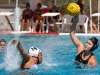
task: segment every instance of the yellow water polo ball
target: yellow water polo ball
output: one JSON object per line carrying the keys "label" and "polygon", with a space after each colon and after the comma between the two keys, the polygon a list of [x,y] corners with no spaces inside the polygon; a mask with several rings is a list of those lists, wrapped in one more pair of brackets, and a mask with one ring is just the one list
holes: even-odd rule
{"label": "yellow water polo ball", "polygon": [[67,10],[68,14],[72,16],[77,16],[79,14],[80,10],[80,6],[76,3],[70,3],[69,5],[68,3]]}

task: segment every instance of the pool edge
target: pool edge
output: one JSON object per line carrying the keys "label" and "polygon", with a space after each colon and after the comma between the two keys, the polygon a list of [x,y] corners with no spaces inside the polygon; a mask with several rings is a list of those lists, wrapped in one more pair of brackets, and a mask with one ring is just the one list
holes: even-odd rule
{"label": "pool edge", "polygon": [[[48,35],[70,35],[70,33],[60,33],[56,32],[48,33],[35,33],[28,31],[18,31],[20,32],[14,31],[0,31],[0,34],[27,34],[40,35],[45,35],[43,34]],[[86,33],[88,34],[84,33],[74,33],[78,36],[100,36],[99,32],[98,34],[96,33]]]}

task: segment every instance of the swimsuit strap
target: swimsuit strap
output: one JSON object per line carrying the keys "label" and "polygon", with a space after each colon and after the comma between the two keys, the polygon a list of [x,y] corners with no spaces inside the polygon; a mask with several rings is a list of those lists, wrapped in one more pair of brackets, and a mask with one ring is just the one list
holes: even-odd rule
{"label": "swimsuit strap", "polygon": [[88,64],[88,62],[92,55],[95,55],[93,53],[89,56],[90,57],[85,60],[82,59],[82,54],[84,51],[84,50],[78,54],[75,59],[77,61],[84,64]]}
{"label": "swimsuit strap", "polygon": [[90,57],[86,59],[86,61],[90,61],[88,60],[90,59],[92,55],[94,55],[92,52],[90,56],[88,56]]}

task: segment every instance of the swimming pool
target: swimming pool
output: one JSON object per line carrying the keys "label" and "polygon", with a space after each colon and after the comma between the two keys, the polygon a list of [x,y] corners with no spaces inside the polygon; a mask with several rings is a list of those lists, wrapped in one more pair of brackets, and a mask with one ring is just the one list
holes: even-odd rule
{"label": "swimming pool", "polygon": [[[2,38],[6,40],[8,43],[11,39],[15,38],[19,38],[19,39],[21,42],[25,50],[28,51],[28,50],[31,46],[35,46],[41,49],[43,53],[43,60],[42,64],[38,65],[39,66],[39,70],[37,71],[33,71],[35,75],[100,75],[100,67],[99,69],[100,63],[100,59],[99,61],[100,55],[100,46],[96,51],[95,49],[94,53],[97,58],[98,62],[98,66],[96,68],[92,69],[88,68],[82,69],[76,69],[76,68],[75,64],[73,64],[76,53],[77,48],[75,46],[72,42],[69,35],[63,35],[59,36],[55,35],[33,35],[19,34],[13,35],[15,34],[8,34],[10,35],[4,34],[0,34],[0,38],[2,39]],[[23,75],[21,74],[21,70],[17,70],[15,69],[19,69],[20,62],[19,62],[21,58],[19,57],[19,53],[17,54],[17,53],[13,51],[13,54],[12,51],[8,52],[11,53],[12,53],[7,56],[6,57],[4,52],[0,52],[0,75]],[[79,39],[85,44],[88,39],[89,38],[92,36],[78,36]],[[9,60],[8,57],[10,55],[12,55],[13,59],[14,58],[16,59]],[[99,39],[100,42],[100,40],[99,36],[95,36]],[[16,53],[17,55],[18,57],[16,57]],[[20,71],[20,74],[17,73],[19,73]],[[30,75],[32,75],[31,73]],[[6,64],[7,63],[9,64]]]}

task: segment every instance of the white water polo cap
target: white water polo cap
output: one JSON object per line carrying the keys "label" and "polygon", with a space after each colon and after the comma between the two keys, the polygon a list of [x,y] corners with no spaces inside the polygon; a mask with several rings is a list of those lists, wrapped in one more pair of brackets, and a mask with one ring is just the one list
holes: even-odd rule
{"label": "white water polo cap", "polygon": [[38,57],[39,52],[40,52],[42,51],[38,48],[33,46],[34,47],[30,47],[29,51],[29,55],[36,57]]}

